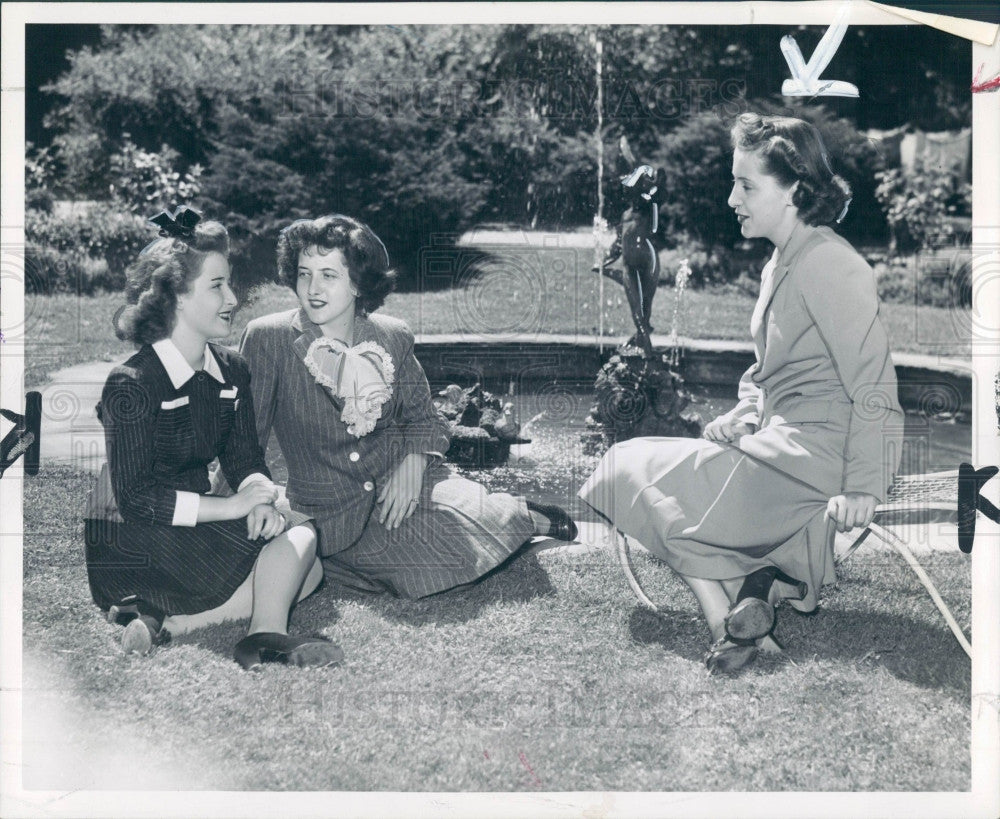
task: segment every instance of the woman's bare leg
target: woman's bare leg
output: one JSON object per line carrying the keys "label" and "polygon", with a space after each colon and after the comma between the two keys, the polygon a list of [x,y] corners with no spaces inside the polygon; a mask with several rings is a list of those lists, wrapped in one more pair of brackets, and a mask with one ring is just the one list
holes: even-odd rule
{"label": "woman's bare leg", "polygon": [[740,577],[738,578],[733,578],[720,581],[724,588],[731,604],[736,602],[737,597],[745,578]]}
{"label": "woman's bare leg", "polygon": [[724,585],[723,581],[706,579],[680,575],[693,592],[702,610],[709,628],[713,643],[725,636],[725,627],[724,620],[730,608],[731,600]]}
{"label": "woman's bare leg", "polygon": [[[744,579],[739,578],[720,581],[697,578],[681,575],[694,594],[700,605],[709,627],[713,642],[725,636],[725,617],[735,599]],[[771,636],[768,635],[758,641],[758,647],[763,651],[769,653],[781,653],[782,649]]]}
{"label": "woman's bare leg", "polygon": [[[190,615],[171,615],[164,620],[163,627],[174,636],[179,636],[198,629],[228,621],[249,619],[253,613],[255,571],[252,571],[229,599],[216,608]],[[314,555],[312,564],[303,582],[297,597],[297,601],[303,600],[315,591],[323,577],[322,563]],[[312,535],[312,528],[307,526],[298,528],[306,528]]]}
{"label": "woman's bare leg", "polygon": [[286,633],[290,608],[297,598],[307,576],[314,569],[316,561],[316,536],[312,526],[295,526],[267,544],[258,557],[252,574],[253,584],[253,607],[248,634],[263,632]]}

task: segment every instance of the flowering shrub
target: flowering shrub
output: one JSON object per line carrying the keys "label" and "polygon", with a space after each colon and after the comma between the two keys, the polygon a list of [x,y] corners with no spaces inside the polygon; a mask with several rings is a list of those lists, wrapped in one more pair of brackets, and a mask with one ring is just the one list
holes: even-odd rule
{"label": "flowering shrub", "polygon": [[891,233],[891,252],[904,253],[939,246],[953,238],[955,231],[951,217],[968,212],[971,206],[971,185],[962,180],[957,166],[944,167],[933,165],[920,158],[914,164],[912,169],[893,168],[875,174],[879,182],[875,194],[884,211]]}
{"label": "flowering shrub", "polygon": [[140,217],[109,203],[76,203],[71,207],[55,208],[51,213],[35,209],[27,209],[25,222],[26,268],[25,289],[29,292],[92,292],[95,288],[123,290],[125,269],[155,235]]}
{"label": "flowering shrub", "polygon": [[113,199],[132,212],[147,216],[157,211],[191,203],[201,192],[200,179],[203,169],[199,164],[193,165],[183,174],[175,168],[179,158],[179,153],[164,144],[158,154],[138,148],[125,133],[122,149],[110,158],[111,181],[110,190]]}
{"label": "flowering shrub", "polygon": [[972,302],[971,285],[972,254],[969,248],[955,247],[940,250],[926,251],[904,258],[899,257],[873,263],[879,297],[885,302],[903,302],[949,308],[956,307],[969,308]]}

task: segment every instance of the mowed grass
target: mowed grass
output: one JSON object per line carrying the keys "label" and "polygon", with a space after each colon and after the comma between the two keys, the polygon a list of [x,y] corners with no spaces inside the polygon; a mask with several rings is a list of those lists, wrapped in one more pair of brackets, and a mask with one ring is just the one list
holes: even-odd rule
{"label": "mowed grass", "polygon": [[[590,338],[603,334],[620,340],[634,333],[622,287],[605,279],[602,294],[598,275],[591,272],[591,255],[568,248],[538,248],[529,252],[496,250],[476,275],[456,262],[442,278],[428,275],[427,282],[439,289],[392,294],[382,311],[407,321],[416,334],[462,333],[471,336],[560,333]],[[15,343],[27,338],[25,385],[41,386],[54,370],[97,359],[115,359],[127,355],[133,346],[115,339],[111,321],[121,302],[120,294],[78,295],[26,296],[24,333],[16,333]],[[967,310],[885,303],[882,312],[893,351],[962,357],[970,355],[971,323]],[[700,339],[749,341],[749,323],[755,299],[745,292],[732,287],[684,291],[677,329],[680,335]],[[250,318],[294,307],[297,303],[290,289],[268,284],[238,314],[226,343],[235,344]],[[662,284],[654,301],[652,321],[655,333],[670,334],[674,322],[675,294],[671,287]]]}
{"label": "mowed grass", "polygon": [[[41,474],[25,481],[24,620],[24,786],[47,789],[116,787],[307,790],[551,791],[586,790],[966,790],[969,786],[970,664],[915,578],[894,554],[863,549],[848,561],[837,585],[826,590],[819,615],[806,618],[782,610],[777,631],[788,656],[763,659],[739,677],[709,678],[700,659],[708,638],[693,599],[664,566],[639,554],[636,565],[645,585],[672,610],[660,618],[635,603],[612,556],[605,554],[530,553],[468,590],[413,602],[354,594],[326,585],[292,615],[295,630],[324,633],[343,645],[348,659],[340,668],[303,670],[272,666],[259,673],[243,673],[229,655],[243,628],[231,623],[189,635],[145,658],[125,657],[118,647],[120,629],[102,621],[88,594],[79,515],[92,475],[43,465]],[[956,553],[931,555],[922,560],[962,625],[969,628],[969,559]]]}

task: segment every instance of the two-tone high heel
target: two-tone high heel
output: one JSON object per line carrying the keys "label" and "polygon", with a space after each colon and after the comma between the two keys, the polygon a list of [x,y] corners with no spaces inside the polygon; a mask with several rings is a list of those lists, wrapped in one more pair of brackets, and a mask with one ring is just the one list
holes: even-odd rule
{"label": "two-tone high heel", "polygon": [[741,669],[753,662],[759,653],[759,649],[754,639],[735,639],[727,635],[714,642],[704,657],[704,661],[710,674],[732,673]]}
{"label": "two-tone high heel", "polygon": [[766,566],[752,573],[745,578],[735,602],[725,617],[725,625],[726,635],[735,641],[759,639],[771,633],[776,623],[775,607],[769,601],[770,592],[775,579],[794,587],[793,599],[804,599],[808,591],[808,585],[804,582],[791,577],[776,567]]}
{"label": "two-tone high heel", "polygon": [[108,622],[125,626],[121,639],[122,650],[127,654],[133,653],[143,655],[148,654],[154,646],[164,645],[170,643],[171,635],[163,626],[166,614],[156,606],[131,594],[119,602],[109,607],[107,615]]}

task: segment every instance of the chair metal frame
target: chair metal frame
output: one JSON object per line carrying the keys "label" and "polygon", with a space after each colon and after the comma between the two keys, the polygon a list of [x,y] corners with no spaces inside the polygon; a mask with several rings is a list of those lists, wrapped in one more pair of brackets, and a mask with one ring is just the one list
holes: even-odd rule
{"label": "chair metal frame", "polygon": [[[876,516],[892,513],[943,511],[957,514],[957,488],[958,470],[897,477],[889,491],[886,503],[876,506]],[[849,548],[835,558],[835,565],[839,566],[862,545],[869,535],[874,535],[899,553],[921,582],[964,651],[971,657],[971,645],[951,611],[905,541],[885,526],[873,522],[859,533]],[[616,554],[630,588],[640,603],[661,616],[666,610],[649,597],[636,577],[627,537],[616,528],[611,527]]]}

